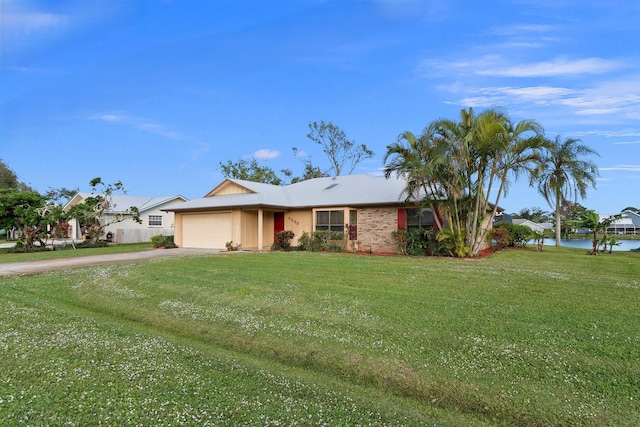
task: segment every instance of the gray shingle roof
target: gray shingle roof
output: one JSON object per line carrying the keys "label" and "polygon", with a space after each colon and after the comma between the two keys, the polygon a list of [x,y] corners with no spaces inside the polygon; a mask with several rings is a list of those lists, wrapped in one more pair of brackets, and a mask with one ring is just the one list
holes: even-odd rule
{"label": "gray shingle roof", "polygon": [[[171,196],[154,197],[134,196],[116,194],[112,194],[112,205],[111,209],[107,210],[106,213],[114,214],[126,211],[133,206],[137,207],[140,213],[150,210],[176,199],[188,200],[182,196],[177,195]],[[84,199],[91,196],[96,194],[85,192],[80,192],[76,194]]]}
{"label": "gray shingle roof", "polygon": [[253,193],[219,195],[195,199],[167,210],[178,211],[216,209],[237,207],[292,208],[301,208],[341,206],[386,205],[402,204],[405,198],[403,191],[405,187],[405,180],[392,177],[387,179],[364,174],[343,176],[316,178],[284,186],[280,186],[233,179],[228,180],[255,192]]}

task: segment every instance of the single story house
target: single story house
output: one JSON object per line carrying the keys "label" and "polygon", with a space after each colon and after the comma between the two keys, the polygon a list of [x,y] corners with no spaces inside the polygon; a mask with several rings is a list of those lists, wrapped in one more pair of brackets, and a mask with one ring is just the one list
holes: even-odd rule
{"label": "single story house", "polygon": [[[142,223],[140,224],[129,218],[121,222],[114,223],[106,226],[104,231],[106,239],[118,243],[128,243],[149,242],[152,236],[160,234],[165,235],[174,235],[174,213],[166,210],[185,203],[189,200],[179,195],[160,197],[151,197],[120,195],[112,195],[112,205],[109,210],[105,212],[105,222],[110,223],[115,215],[123,213],[131,207],[138,207]],[[64,205],[63,210],[67,210],[76,205],[83,202],[86,198],[95,194],[78,192]],[[82,238],[82,228],[76,219],[69,221],[70,226],[69,237],[77,239]]]}
{"label": "single story house", "polygon": [[274,241],[275,233],[286,230],[293,231],[295,235],[292,244],[296,245],[302,233],[326,230],[342,232],[348,231],[351,242],[348,248],[373,252],[396,252],[398,247],[391,234],[401,228],[428,227],[433,225],[433,212],[427,209],[421,210],[406,204],[403,192],[406,185],[404,180],[393,177],[389,179],[362,174],[342,176],[316,178],[284,186],[279,186],[236,179],[226,179],[201,198],[165,209],[175,213],[175,242],[179,247],[196,248],[225,248],[227,242],[239,245],[241,249],[260,250],[269,249]]}

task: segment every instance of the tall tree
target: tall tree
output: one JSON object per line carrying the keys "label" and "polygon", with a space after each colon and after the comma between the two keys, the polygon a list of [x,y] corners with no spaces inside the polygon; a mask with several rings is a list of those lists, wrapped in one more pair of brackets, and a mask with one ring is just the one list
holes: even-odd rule
{"label": "tall tree", "polygon": [[518,217],[532,221],[538,223],[544,223],[550,221],[551,217],[550,217],[548,212],[544,211],[538,207],[531,208],[525,208],[521,209],[517,215]]}
{"label": "tall tree", "polygon": [[597,165],[584,157],[598,155],[596,151],[585,145],[579,139],[571,138],[562,139],[559,135],[552,141],[547,140],[540,170],[536,179],[538,190],[555,212],[555,234],[556,246],[560,246],[561,240],[561,216],[563,204],[568,201],[576,201],[578,195],[582,198],[586,197],[587,187],[596,187],[596,179],[599,175]]}
{"label": "tall tree", "polygon": [[17,176],[14,171],[12,171],[4,161],[0,158],[0,189],[6,188],[13,189],[18,188],[18,180]]}
{"label": "tall tree", "polygon": [[303,158],[297,147],[292,148],[293,153],[293,157],[301,161],[304,165],[304,169],[302,175],[294,177],[292,171],[288,169],[282,170],[282,171],[292,184],[295,183],[311,179],[330,176],[328,174],[320,169],[320,167],[313,165],[311,160],[307,158]]}
{"label": "tall tree", "polygon": [[[477,181],[473,186],[476,192],[470,194],[475,203],[472,209],[472,214],[467,219],[467,242],[473,255],[477,255],[482,248],[488,236],[489,228],[485,226],[487,220],[491,224],[497,212],[499,202],[502,196],[507,194],[511,179],[517,179],[523,172],[533,179],[540,157],[539,150],[544,140],[542,127],[534,120],[523,120],[515,123],[506,115],[499,111],[489,109],[478,115],[471,137],[470,175]],[[476,161],[474,166],[474,156]]]}
{"label": "tall tree", "polygon": [[497,211],[500,198],[507,192],[511,179],[517,179],[522,172],[533,173],[539,158],[539,148],[543,141],[541,126],[533,121],[512,122],[508,116],[496,109],[489,109],[477,114],[470,108],[461,112],[459,120],[440,119],[431,123],[420,138],[415,139],[415,144],[408,138],[405,147],[398,144],[388,146],[385,161],[390,160],[385,169],[387,176],[394,171],[400,171],[408,180],[408,192],[425,183],[435,188],[447,206],[449,232],[442,233],[442,237],[454,242],[454,252],[458,255],[478,255],[488,237],[488,227],[482,226],[491,222]]}
{"label": "tall tree", "polygon": [[333,172],[335,176],[340,176],[346,166],[348,169],[348,174],[351,174],[357,165],[363,160],[374,157],[374,152],[368,149],[365,144],[357,144],[353,141],[347,139],[345,132],[331,122],[320,121],[308,124],[310,131],[306,136],[311,140],[321,146],[323,151],[329,160],[331,165],[329,172]]}
{"label": "tall tree", "polygon": [[45,205],[45,198],[41,195],[35,192],[30,192],[20,191],[16,189],[8,188],[0,188],[0,229],[8,230],[14,227],[20,229],[25,225],[22,217],[25,211],[32,209],[40,208]]}
{"label": "tall tree", "polygon": [[70,208],[66,215],[69,218],[76,218],[80,224],[84,225],[85,231],[90,237],[92,243],[97,243],[103,233],[105,228],[109,225],[131,219],[138,223],[142,223],[138,207],[132,206],[127,208],[121,207],[116,210],[116,205],[113,199],[114,193],[118,192],[127,193],[122,182],[118,181],[112,184],[104,183],[100,177],[90,180],[91,192],[91,196],[85,198],[84,202],[78,204]]}
{"label": "tall tree", "polygon": [[283,183],[282,179],[278,177],[275,171],[269,167],[260,165],[255,158],[248,160],[240,158],[237,162],[233,162],[230,160],[225,164],[220,162],[220,168],[224,176],[230,178],[239,179],[276,185],[282,185]]}
{"label": "tall tree", "polygon": [[17,176],[15,172],[9,168],[9,166],[0,158],[0,189],[6,188],[18,190],[18,191],[33,192],[35,191],[28,185],[23,182],[19,181]]}
{"label": "tall tree", "polygon": [[388,146],[384,161],[385,165],[384,174],[387,179],[393,174],[406,179],[407,185],[404,191],[407,201],[422,207],[427,206],[434,212],[434,225],[438,231],[444,229],[438,205],[448,198],[445,192],[451,188],[444,188],[439,185],[438,177],[444,175],[445,160],[443,146],[435,134],[435,127],[430,125],[426,127],[419,136],[407,131],[399,135],[396,142]]}
{"label": "tall tree", "polygon": [[62,219],[63,215],[62,208],[58,205],[47,203],[45,197],[35,192],[12,189],[0,189],[0,228],[10,230],[14,228],[20,230],[20,236],[19,243],[26,251],[30,251],[34,249],[34,243],[39,240],[41,249],[45,247],[44,240],[49,230],[53,227]]}
{"label": "tall tree", "polygon": [[56,204],[64,204],[72,198],[75,194],[79,192],[79,188],[73,189],[69,189],[64,187],[58,188],[52,188],[50,187],[48,191],[44,193],[44,197],[49,201]]}

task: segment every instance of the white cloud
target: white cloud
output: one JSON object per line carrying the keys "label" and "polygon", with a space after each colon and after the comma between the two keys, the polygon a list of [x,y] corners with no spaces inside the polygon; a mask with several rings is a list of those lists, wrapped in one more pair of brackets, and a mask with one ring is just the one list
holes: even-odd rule
{"label": "white cloud", "polygon": [[539,36],[542,33],[548,33],[558,28],[550,25],[540,24],[515,24],[513,25],[508,25],[496,27],[492,28],[490,31],[492,34],[500,36],[520,36],[524,33],[534,33]]}
{"label": "white cloud", "polygon": [[66,38],[84,29],[94,30],[98,24],[117,16],[121,16],[138,7],[137,2],[82,1],[50,2],[23,0],[14,1],[0,0],[0,25],[2,29],[2,50],[7,53],[28,50],[34,47],[49,46],[58,40]]}
{"label": "white cloud", "polygon": [[595,136],[612,137],[640,137],[640,130],[630,129],[623,129],[611,131],[612,130],[601,130],[595,129],[597,130],[585,131],[581,131],[575,132],[575,136],[584,136],[591,135]]}
{"label": "white cloud", "polygon": [[254,152],[253,156],[257,159],[272,159],[280,156],[281,152],[276,150],[266,149],[261,149]]}
{"label": "white cloud", "polygon": [[623,145],[636,144],[640,144],[640,140],[635,140],[637,141],[627,141],[615,142],[614,145]]}
{"label": "white cloud", "polygon": [[596,81],[583,83],[582,87],[578,86],[572,88],[561,86],[544,85],[538,86],[489,86],[481,87],[466,85],[461,81],[448,85],[439,86],[439,89],[457,94],[460,98],[451,102],[458,105],[480,107],[500,106],[509,107],[553,107],[559,110],[557,114],[568,115],[590,117],[614,117],[618,124],[624,121],[635,122],[640,118],[640,85],[635,75],[627,78],[620,78],[609,81]]}
{"label": "white cloud", "polygon": [[474,95],[460,99],[456,103],[460,105],[478,107],[487,107],[499,105],[526,104],[534,104],[540,106],[547,106],[561,103],[569,97],[574,96],[576,92],[572,89],[561,87],[543,86],[523,87],[506,86],[500,87],[467,88],[467,91]]}
{"label": "white cloud", "polygon": [[67,15],[37,11],[24,7],[7,7],[12,3],[8,3],[3,9],[1,21],[4,32],[9,34],[22,35],[29,35],[36,32],[48,30],[65,25],[70,21]]}
{"label": "white cloud", "polygon": [[600,74],[612,71],[621,66],[615,61],[607,60],[599,58],[588,58],[571,60],[556,58],[555,60],[502,67],[498,66],[484,70],[479,70],[475,72],[480,75],[486,75],[502,77],[537,77],[560,76],[565,76],[587,74]]}
{"label": "white cloud", "polygon": [[146,119],[119,114],[100,114],[91,117],[91,119],[114,123],[119,123],[130,126],[136,129],[146,132],[162,136],[169,139],[178,140],[182,139],[182,135],[177,132],[168,130],[166,127],[160,124],[154,123]]}
{"label": "white cloud", "polygon": [[125,121],[129,120],[126,116],[111,114],[101,114],[103,115],[99,115],[92,117],[95,119],[112,122]]}
{"label": "white cloud", "polygon": [[557,58],[547,61],[528,63],[514,64],[503,56],[494,54],[483,56],[479,58],[462,61],[430,60],[424,60],[417,67],[419,74],[428,75],[436,72],[440,75],[464,75],[473,74],[482,76],[527,78],[540,77],[550,77],[600,74],[607,73],[622,68],[623,64],[618,61],[596,58],[569,59]]}
{"label": "white cloud", "polygon": [[599,170],[602,171],[625,171],[636,172],[640,172],[640,165],[613,165],[615,166],[607,167],[600,167]]}

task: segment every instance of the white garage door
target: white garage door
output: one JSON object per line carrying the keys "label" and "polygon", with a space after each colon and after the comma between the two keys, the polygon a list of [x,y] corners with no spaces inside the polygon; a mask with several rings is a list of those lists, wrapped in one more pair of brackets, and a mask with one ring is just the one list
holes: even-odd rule
{"label": "white garage door", "polygon": [[224,249],[226,243],[232,240],[232,216],[230,212],[224,213],[191,214],[183,216],[183,246],[189,248],[215,248]]}

